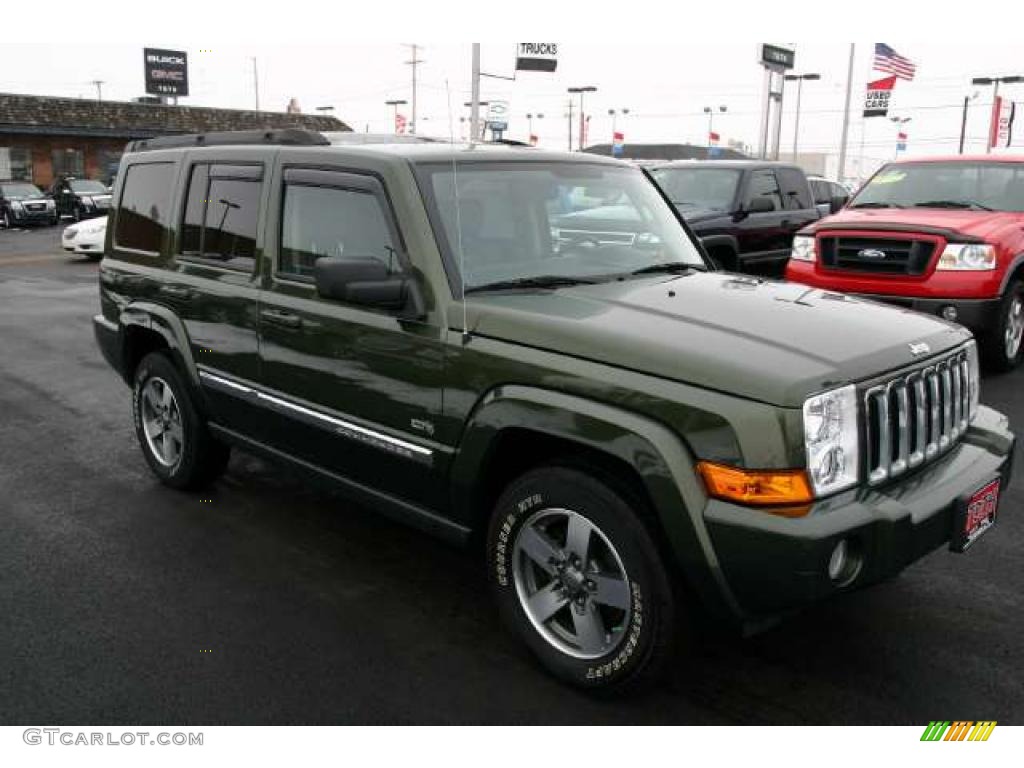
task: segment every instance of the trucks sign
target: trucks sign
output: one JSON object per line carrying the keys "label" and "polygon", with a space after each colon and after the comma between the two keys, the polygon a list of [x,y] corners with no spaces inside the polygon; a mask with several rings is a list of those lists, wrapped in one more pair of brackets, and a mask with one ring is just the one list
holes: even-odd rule
{"label": "trucks sign", "polygon": [[188,96],[188,79],[187,56],[186,52],[160,49],[145,48],[144,53],[145,85],[146,93],[161,96]]}
{"label": "trucks sign", "polygon": [[556,43],[519,43],[517,49],[516,70],[554,72],[557,66],[558,47]]}

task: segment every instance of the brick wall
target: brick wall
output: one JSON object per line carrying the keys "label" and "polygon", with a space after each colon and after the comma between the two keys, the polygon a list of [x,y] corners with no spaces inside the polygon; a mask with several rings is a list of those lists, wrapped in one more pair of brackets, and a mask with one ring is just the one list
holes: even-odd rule
{"label": "brick wall", "polygon": [[107,181],[107,169],[104,165],[107,158],[114,159],[123,151],[126,141],[100,138],[24,135],[0,135],[0,146],[27,148],[32,152],[33,174],[33,183],[45,189],[54,181],[54,170],[52,156],[54,150],[74,149],[84,153],[84,177]]}

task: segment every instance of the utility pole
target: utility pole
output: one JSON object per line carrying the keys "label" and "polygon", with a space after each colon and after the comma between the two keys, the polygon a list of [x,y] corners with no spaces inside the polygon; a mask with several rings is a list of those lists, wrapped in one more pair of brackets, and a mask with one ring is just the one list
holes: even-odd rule
{"label": "utility pole", "polygon": [[481,56],[480,43],[472,43],[472,70],[471,93],[470,134],[470,140],[471,144],[479,140],[479,117],[480,95],[480,60]]}
{"label": "utility pole", "polygon": [[568,151],[572,152],[573,117],[573,103],[571,97],[568,101],[568,110],[567,114],[568,120]]}
{"label": "utility pole", "polygon": [[411,50],[411,59],[405,63],[411,66],[412,82],[411,113],[411,120],[409,126],[409,133],[415,134],[417,126],[417,66],[424,61],[417,56],[419,48],[418,44],[406,44]]}
{"label": "utility pole", "polygon": [[842,128],[840,150],[838,168],[838,180],[842,182],[845,178],[846,153],[849,128],[850,109],[852,96],[853,74],[855,54],[855,44],[851,42],[850,47],[845,105]]}
{"label": "utility pole", "polygon": [[253,81],[255,101],[255,110],[260,111],[259,98],[258,73],[257,66],[257,61],[256,57],[252,57],[253,73]]}
{"label": "utility pole", "polygon": [[90,82],[95,85],[97,92],[97,101],[102,101],[102,86],[105,81],[99,80],[94,80]]}

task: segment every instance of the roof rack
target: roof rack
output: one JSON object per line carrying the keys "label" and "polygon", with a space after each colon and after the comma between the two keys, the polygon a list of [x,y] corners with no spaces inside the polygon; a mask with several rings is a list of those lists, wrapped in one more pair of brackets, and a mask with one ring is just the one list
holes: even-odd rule
{"label": "roof rack", "polygon": [[305,129],[295,128],[275,129],[228,131],[194,134],[172,135],[132,141],[127,146],[126,152],[137,152],[172,148],[241,145],[254,145],[324,146],[331,144],[321,133]]}

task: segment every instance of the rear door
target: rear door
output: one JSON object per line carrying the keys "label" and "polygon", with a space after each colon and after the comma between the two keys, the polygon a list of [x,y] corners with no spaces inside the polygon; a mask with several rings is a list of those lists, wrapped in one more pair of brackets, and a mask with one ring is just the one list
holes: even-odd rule
{"label": "rear door", "polygon": [[268,409],[267,419],[277,427],[271,441],[296,456],[371,488],[380,488],[413,503],[437,508],[444,500],[440,473],[432,471],[440,448],[432,438],[441,415],[444,359],[440,328],[426,321],[405,319],[400,312],[350,304],[319,296],[313,279],[315,261],[325,256],[380,260],[391,273],[410,271],[404,245],[385,186],[375,175],[321,166],[282,165],[272,207],[280,221],[270,226],[272,272],[264,281],[259,320],[261,383]]}
{"label": "rear door", "polygon": [[783,247],[788,250],[791,245],[794,234],[811,222],[819,219],[822,215],[816,205],[807,179],[802,170],[796,167],[778,167],[776,171],[783,200],[783,208],[787,215],[780,221],[785,234]]}

